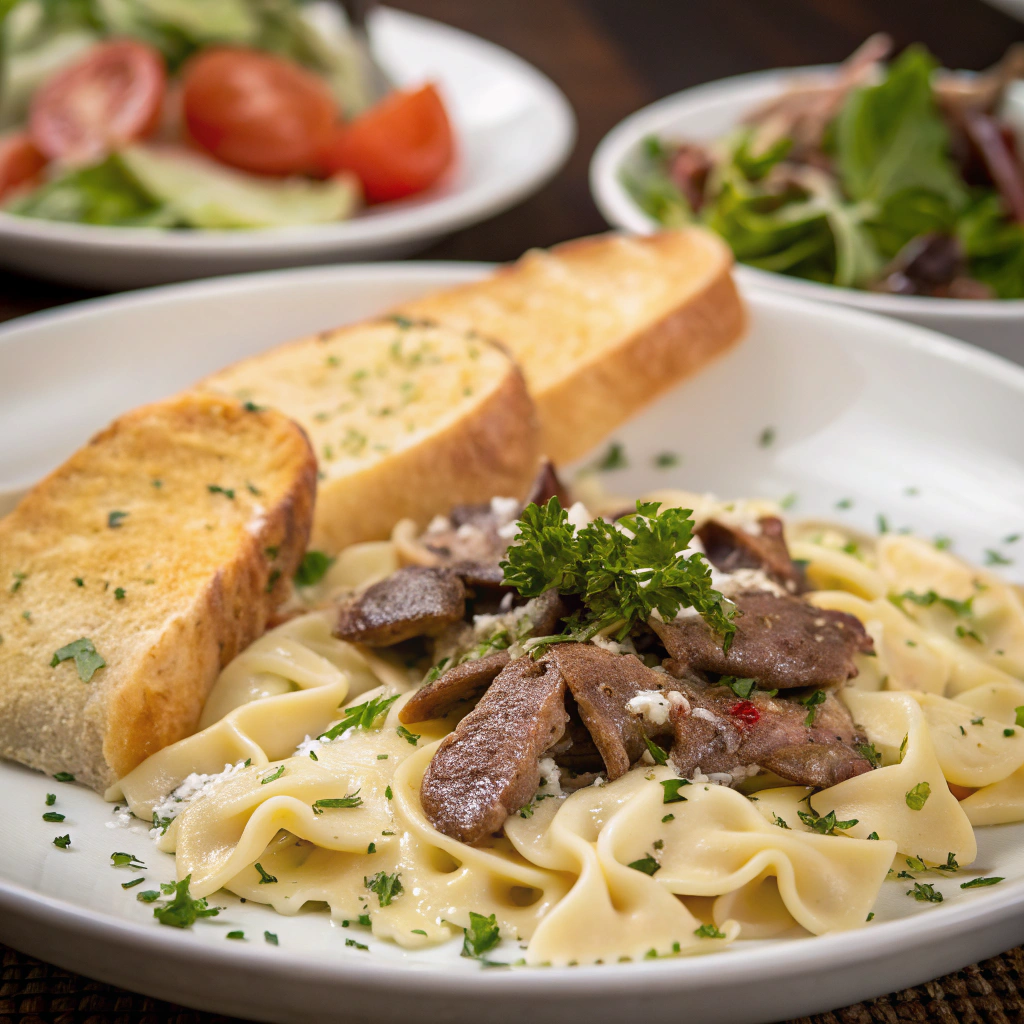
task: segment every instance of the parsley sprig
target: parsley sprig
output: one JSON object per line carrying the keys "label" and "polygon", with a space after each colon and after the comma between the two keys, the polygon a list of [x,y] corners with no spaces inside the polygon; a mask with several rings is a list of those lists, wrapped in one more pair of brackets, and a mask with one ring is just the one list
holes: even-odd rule
{"label": "parsley sprig", "polygon": [[536,597],[551,589],[582,597],[583,610],[567,620],[567,632],[556,637],[540,638],[547,643],[568,640],[588,640],[601,631],[613,628],[616,639],[623,639],[635,624],[647,621],[655,610],[666,620],[672,620],[681,608],[693,607],[723,639],[727,650],[736,628],[731,619],[734,609],[711,585],[711,567],[700,553],[686,554],[694,527],[691,510],[675,508],[661,509],[660,503],[637,501],[637,511],[613,524],[598,518],[579,531],[571,523],[556,496],[543,506],[527,505],[520,518],[518,539],[502,564],[505,581],[526,597]]}
{"label": "parsley sprig", "polygon": [[[205,898],[193,899],[189,891],[191,873],[177,883],[165,883],[161,885],[161,893],[173,897],[154,909],[154,915],[161,924],[178,928],[190,928],[198,918],[217,916],[220,908],[210,908]],[[149,898],[151,890],[139,894],[138,898],[144,902],[153,902],[160,894]]]}
{"label": "parsley sprig", "polygon": [[858,824],[858,819],[853,819],[837,822],[834,810],[830,810],[825,816],[818,816],[814,811],[808,812],[799,811],[798,815],[802,822],[815,833],[826,835],[836,835],[838,831],[843,831],[849,829]]}
{"label": "parsley sprig", "polygon": [[396,694],[389,697],[377,697],[358,705],[346,709],[344,718],[318,737],[319,740],[333,740],[340,736],[350,728],[360,727],[366,729],[373,728],[378,719],[382,717],[400,695]]}

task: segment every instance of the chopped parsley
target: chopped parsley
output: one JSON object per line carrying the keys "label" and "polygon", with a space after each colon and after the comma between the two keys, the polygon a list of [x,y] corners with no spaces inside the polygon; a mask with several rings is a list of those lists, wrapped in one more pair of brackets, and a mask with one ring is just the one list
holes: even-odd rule
{"label": "chopped parsley", "polygon": [[813,726],[816,716],[818,706],[826,701],[827,697],[826,691],[818,689],[814,691],[806,697],[801,698],[797,698],[797,703],[801,704],[809,709],[804,721],[805,726],[809,727]]}
{"label": "chopped parsley", "polygon": [[277,934],[269,931],[264,931],[264,937],[266,942],[274,946],[278,946],[279,942]]}
{"label": "chopped parsley", "polygon": [[663,803],[668,804],[686,801],[686,797],[682,795],[679,791],[682,787],[691,785],[690,781],[685,779],[670,779],[659,782],[663,789]]}
{"label": "chopped parsley", "polygon": [[139,876],[127,882],[121,883],[121,889],[127,890],[145,882],[145,878],[143,876]]}
{"label": "chopped parsley", "polygon": [[644,738],[647,749],[655,764],[663,766],[667,764],[668,756],[668,752],[661,747],[645,735]]}
{"label": "chopped parsley", "polygon": [[841,831],[849,829],[858,824],[859,819],[853,819],[837,822],[834,810],[829,811],[826,816],[818,816],[813,810],[809,812],[798,811],[798,815],[802,822],[813,832],[824,835],[836,835],[837,830]]}
{"label": "chopped parsley", "polygon": [[111,866],[116,867],[121,867],[126,866],[132,868],[145,869],[145,864],[140,861],[131,854],[122,852],[115,852],[110,855],[111,862]]}
{"label": "chopped parsley", "polygon": [[650,876],[653,876],[661,867],[660,863],[651,855],[649,854],[644,857],[629,863],[627,866]]}
{"label": "chopped parsley", "polygon": [[[191,873],[179,882],[161,885],[161,892],[173,897],[154,909],[153,913],[160,924],[178,928],[190,927],[200,918],[218,916],[219,908],[210,908],[205,898],[193,899],[189,891]],[[140,899],[147,896],[148,892],[139,893]],[[144,902],[153,902],[151,898]]]}
{"label": "chopped parsley", "polygon": [[681,460],[679,455],[670,451],[664,451],[656,455],[653,461],[656,468],[664,469],[676,467]]}
{"label": "chopped parsley", "polygon": [[270,593],[282,575],[280,570],[275,568],[269,573],[267,583],[265,589],[265,593]]}
{"label": "chopped parsley", "polygon": [[414,734],[403,725],[399,725],[396,729],[397,735],[412,745],[415,746],[420,738],[420,734]]}
{"label": "chopped parsley", "polygon": [[160,829],[161,835],[165,834],[172,823],[174,819],[169,817],[163,817],[158,815],[156,811],[154,811],[152,821],[152,829]]}
{"label": "chopped parsley", "polygon": [[627,468],[628,464],[623,445],[618,442],[613,442],[609,446],[606,452],[596,464],[595,467],[599,472],[607,472]]}
{"label": "chopped parsley", "polygon": [[899,762],[902,763],[905,757],[907,747],[909,738],[909,733],[904,735],[899,748]]}
{"label": "chopped parsley", "polygon": [[375,842],[371,841],[368,846],[366,851],[368,855],[376,853],[376,847]]}
{"label": "chopped parsley", "polygon": [[126,593],[125,589],[122,587],[116,587],[114,594],[116,600],[121,601],[125,599]]}
{"label": "chopped parsley", "polygon": [[45,812],[42,816],[42,821],[58,823],[65,821],[65,816],[63,813],[55,812]]}
{"label": "chopped parsley", "polygon": [[882,757],[881,753],[877,751],[873,742],[868,743],[857,744],[856,749],[864,758],[870,762],[873,768],[879,767],[882,761]]}
{"label": "chopped parsley", "polygon": [[403,888],[398,871],[390,875],[382,871],[368,877],[364,876],[364,886],[377,895],[380,907],[389,906],[395,898],[403,892]]}
{"label": "chopped parsley", "polygon": [[45,802],[47,806],[53,806],[56,801],[56,794],[50,793],[46,794]]}
{"label": "chopped parsley", "polygon": [[1004,877],[980,877],[971,880],[960,885],[960,889],[967,889],[985,887],[994,885],[1004,880]]}
{"label": "chopped parsley", "polygon": [[312,586],[320,582],[335,560],[323,552],[315,550],[309,550],[305,554],[293,578],[296,585],[303,587]]}
{"label": "chopped parsley", "polygon": [[645,622],[656,609],[667,622],[683,607],[693,607],[723,639],[726,650],[737,627],[730,620],[735,609],[711,586],[711,567],[700,553],[686,554],[694,527],[691,510],[675,508],[661,509],[660,503],[637,501],[637,512],[623,517],[615,525],[599,518],[576,531],[555,496],[543,507],[530,503],[521,514],[518,539],[501,564],[505,580],[525,597],[536,597],[551,589],[582,596],[583,608],[568,619],[565,634],[540,639],[549,643],[567,640],[588,640],[604,629],[615,626],[612,639],[623,639],[635,624]]}
{"label": "chopped parsley", "polygon": [[53,840],[53,845],[62,849],[68,849],[71,845],[71,839],[70,834],[65,834],[67,835],[55,837]]}
{"label": "chopped parsley", "polygon": [[13,572],[14,582],[10,588],[10,593],[14,594],[20,589],[25,579],[27,579],[27,574],[23,572]]}
{"label": "chopped parsley", "polygon": [[836,502],[835,508],[842,510],[847,510],[853,506],[853,500],[849,498],[843,498]]}
{"label": "chopped parsley", "polygon": [[470,911],[469,916],[470,922],[468,927],[464,929],[464,942],[460,956],[470,958],[481,959],[483,955],[497,946],[500,941],[500,933],[495,914],[486,916]]}
{"label": "chopped parsley", "polygon": [[385,790],[385,796],[388,801],[393,800],[393,793],[392,789],[390,785],[388,785]]}
{"label": "chopped parsley", "polygon": [[945,865],[936,865],[935,870],[954,872],[958,871],[960,867],[953,852],[949,852],[947,855],[947,860]]}
{"label": "chopped parsley", "polygon": [[258,861],[254,866],[260,876],[259,884],[270,884],[277,883],[278,881],[277,877],[269,874]]}
{"label": "chopped parsley", "polygon": [[675,814],[669,813],[663,816],[661,820],[662,823],[668,823],[675,820]]}
{"label": "chopped parsley", "polygon": [[84,587],[85,583],[83,577],[74,577],[73,581],[79,588]]}
{"label": "chopped parsley", "polygon": [[243,930],[233,930],[228,932],[227,932],[225,937],[230,940],[245,940],[245,935]]}
{"label": "chopped parsley", "polygon": [[930,784],[926,781],[917,784],[909,791],[906,794],[905,798],[907,806],[913,810],[921,810],[925,805],[930,795],[931,791]]}
{"label": "chopped parsley", "polygon": [[1003,736],[1008,738],[1015,735],[1015,728],[1005,728],[1003,731]]}
{"label": "chopped parsley", "polygon": [[1016,725],[1024,727],[1024,705],[1015,707],[1015,719]]}
{"label": "chopped parsley", "polygon": [[880,534],[885,534],[889,532],[890,528],[887,517],[881,513],[877,513],[876,520],[877,532]]}
{"label": "chopped parsley", "polygon": [[939,903],[943,902],[943,897],[942,893],[935,890],[933,884],[927,883],[915,882],[913,888],[907,891],[906,894],[914,897],[915,900],[922,902]]}
{"label": "chopped parsley", "polygon": [[985,549],[985,565],[990,566],[998,565],[1003,566],[1012,564],[1012,559],[1008,558],[997,551],[993,549]]}
{"label": "chopped parsley", "polygon": [[345,709],[345,717],[317,738],[321,740],[334,740],[350,728],[359,728],[368,729],[373,728],[378,719],[383,716],[400,695],[396,694],[389,697],[378,697],[358,705]]}
{"label": "chopped parsley", "polygon": [[922,607],[929,607],[937,603],[944,606],[959,617],[968,617],[972,615],[973,595],[963,601],[941,596],[933,588],[923,593],[918,593],[908,589],[899,595],[890,595],[889,600],[898,607],[902,608],[903,602],[908,601]]}
{"label": "chopped parsley", "polygon": [[345,938],[345,946],[368,952],[368,945],[361,943],[351,938]]}
{"label": "chopped parsley", "polygon": [[[720,685],[728,686],[736,696],[742,699],[748,699],[753,691],[757,688],[756,681],[751,678],[739,678],[732,676],[722,676],[717,683]],[[779,691],[775,690],[773,691],[767,691],[769,695],[775,695]]]}
{"label": "chopped parsley", "polygon": [[951,548],[953,544],[952,538],[940,535],[935,538],[933,543],[937,550],[947,550]]}
{"label": "chopped parsley", "polygon": [[770,426],[763,429],[759,436],[758,441],[760,447],[765,448],[769,447],[774,443],[776,436],[776,432],[774,428]]}
{"label": "chopped parsley", "polygon": [[55,667],[62,662],[73,659],[80,679],[84,684],[90,682],[95,672],[106,666],[106,662],[98,653],[90,638],[83,637],[70,643],[59,649],[53,654],[50,666]]}
{"label": "chopped parsley", "polygon": [[922,872],[927,871],[928,867],[922,859],[918,857],[909,856],[905,858],[906,865],[912,870]]}
{"label": "chopped parsley", "polygon": [[712,923],[707,923],[699,926],[694,932],[696,936],[702,938],[721,939],[725,939],[726,935],[721,931]]}
{"label": "chopped parsley", "polygon": [[868,840],[880,841],[878,833],[874,831],[867,836]]}
{"label": "chopped parsley", "polygon": [[430,669],[422,681],[422,685],[426,686],[435,681],[444,673],[446,667],[451,660],[449,657],[445,657]]}
{"label": "chopped parsley", "polygon": [[963,639],[970,638],[980,644],[984,644],[984,639],[976,630],[967,628],[961,624],[958,624],[955,629],[957,637]]}
{"label": "chopped parsley", "polygon": [[780,499],[779,504],[780,508],[784,510],[789,510],[798,502],[798,494],[795,492],[790,492]]}
{"label": "chopped parsley", "polygon": [[773,811],[772,816],[772,824],[786,830],[790,830],[790,827],[787,822],[775,813]]}
{"label": "chopped parsley", "polygon": [[229,488],[225,488],[217,484],[208,484],[207,487],[208,492],[212,494],[221,494],[230,500],[234,500],[235,496],[235,491]]}
{"label": "chopped parsley", "polygon": [[75,782],[75,776],[71,773],[62,771],[55,773],[52,777],[59,782]]}
{"label": "chopped parsley", "polygon": [[108,513],[107,522],[108,528],[114,529],[119,528],[123,525],[123,521],[128,517],[129,512],[115,510]]}
{"label": "chopped parsley", "polygon": [[352,808],[357,807],[363,803],[362,799],[358,794],[358,790],[341,798],[333,798],[319,799],[311,806],[315,815],[321,815],[325,809]]}
{"label": "chopped parsley", "polygon": [[260,779],[261,785],[268,784],[281,778],[285,772],[285,765],[281,764],[273,773],[264,777]]}

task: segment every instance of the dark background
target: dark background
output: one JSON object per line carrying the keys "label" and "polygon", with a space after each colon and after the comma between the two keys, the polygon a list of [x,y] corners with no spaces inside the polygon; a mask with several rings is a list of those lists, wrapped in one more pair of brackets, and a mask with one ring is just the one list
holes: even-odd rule
{"label": "dark background", "polygon": [[[1012,42],[1024,40],[1024,26],[978,0],[391,0],[394,6],[441,20],[509,48],[541,69],[564,91],[577,113],[579,138],[567,166],[543,190],[514,209],[437,244],[421,258],[509,261],[527,249],[602,230],[605,226],[588,194],[587,171],[591,153],[603,135],[630,112],[664,95],[725,76],[764,69],[842,60],[873,31],[889,31],[899,47],[921,41],[948,67],[979,69],[995,62]],[[79,978],[0,946],[0,1024],[91,1024],[113,1020],[121,1024],[212,1024],[215,1018]],[[814,1018],[816,1024],[894,1024],[932,1021],[953,1024],[1017,1024],[1024,1021],[1024,952],[1019,949],[926,985]],[[84,292],[0,272],[0,320],[88,296]]]}

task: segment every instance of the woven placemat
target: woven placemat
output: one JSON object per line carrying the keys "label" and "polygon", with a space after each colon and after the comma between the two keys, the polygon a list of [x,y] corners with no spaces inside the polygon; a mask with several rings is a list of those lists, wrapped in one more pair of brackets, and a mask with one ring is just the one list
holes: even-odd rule
{"label": "woven placemat", "polygon": [[[237,1024],[236,1019],[201,1012],[126,991],[76,975],[1,946],[2,964],[0,975],[0,1024],[217,1024]],[[790,1024],[901,1024],[905,1022],[934,1022],[938,1024],[1024,1024],[1024,948],[1016,948],[1002,955],[968,967],[933,982],[824,1014],[803,1018]]]}

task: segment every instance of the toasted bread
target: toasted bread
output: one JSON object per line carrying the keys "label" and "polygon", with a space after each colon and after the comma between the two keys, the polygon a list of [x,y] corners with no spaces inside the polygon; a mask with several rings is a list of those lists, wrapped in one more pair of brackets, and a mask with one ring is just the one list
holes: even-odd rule
{"label": "toasted bread", "polygon": [[[315,460],[302,430],[277,412],[250,412],[234,401],[205,394],[188,394],[136,410],[121,417],[31,490],[0,526],[0,755],[50,773],[67,772],[101,792],[152,753],[192,732],[220,668],[263,632],[271,610],[282,599],[306,548],[315,497]],[[82,640],[79,660],[63,648]],[[88,646],[106,663],[99,668]]]}
{"label": "toasted bread", "polygon": [[611,234],[564,243],[548,251],[533,251],[485,280],[433,294],[399,307],[398,314],[430,319],[461,330],[472,330],[499,340],[513,355],[523,372],[540,417],[543,451],[559,465],[579,458],[659,394],[694,373],[741,338],[745,325],[745,311],[731,276],[732,254],[720,239],[701,229],[684,229],[635,239]]}
{"label": "toasted bread", "polygon": [[518,368],[502,348],[471,333],[391,317],[327,332],[276,348],[239,363],[204,380],[199,387],[277,409],[300,423],[311,438],[318,458],[320,476],[312,545],[333,554],[351,543],[386,538],[397,520],[410,517],[422,525],[457,503],[485,501],[496,495],[520,497],[527,491],[536,469],[539,451],[535,411]]}

